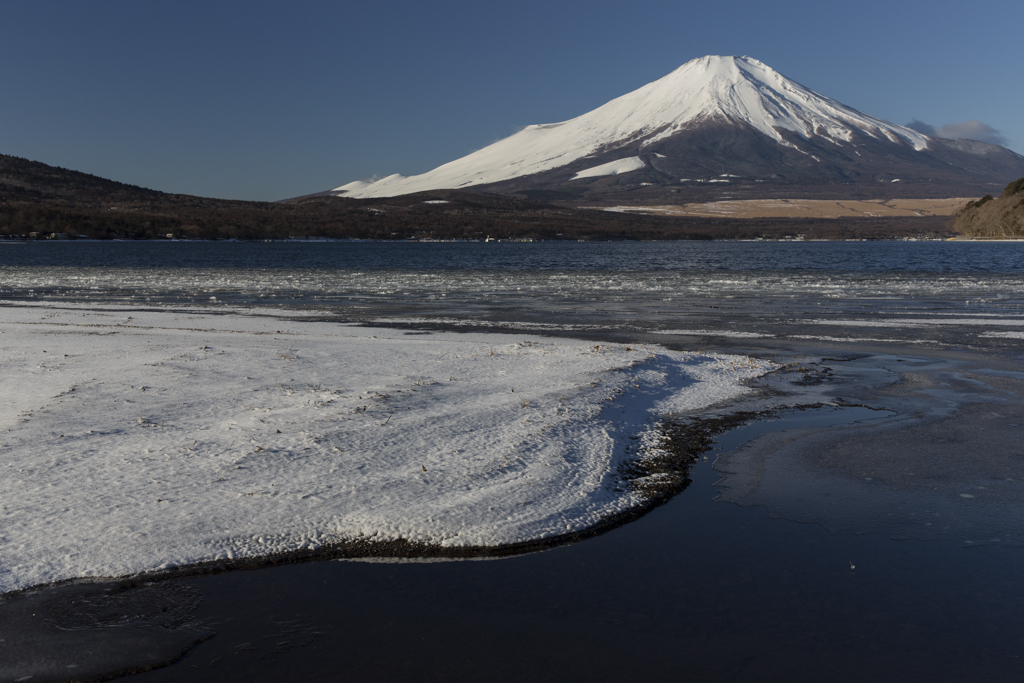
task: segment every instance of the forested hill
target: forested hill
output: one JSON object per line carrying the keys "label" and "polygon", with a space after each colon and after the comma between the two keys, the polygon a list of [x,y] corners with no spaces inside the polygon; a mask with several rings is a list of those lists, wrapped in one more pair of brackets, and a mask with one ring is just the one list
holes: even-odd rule
{"label": "forested hill", "polygon": [[100,205],[121,201],[158,201],[171,195],[160,192],[105,179],[97,176],[53,166],[17,157],[0,154],[0,200],[38,202],[42,201],[83,205]]}
{"label": "forested hill", "polygon": [[953,229],[964,236],[975,237],[1024,237],[1024,177],[1009,184],[997,198],[987,195],[976,201],[968,203],[955,218]]}

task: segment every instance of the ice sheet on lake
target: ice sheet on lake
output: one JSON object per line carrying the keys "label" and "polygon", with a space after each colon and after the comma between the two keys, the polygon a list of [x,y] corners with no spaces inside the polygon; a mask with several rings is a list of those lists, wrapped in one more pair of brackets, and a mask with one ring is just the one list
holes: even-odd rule
{"label": "ice sheet on lake", "polygon": [[773,336],[761,333],[729,330],[717,330],[695,329],[691,330],[679,329],[672,329],[668,330],[651,330],[650,333],[655,334],[689,336],[716,336],[740,338],[765,338]]}
{"label": "ice sheet on lake", "polygon": [[356,539],[407,539],[446,546],[495,545],[542,538],[582,529],[641,501],[619,478],[618,464],[658,445],[653,425],[661,414],[704,407],[745,393],[742,380],[768,371],[770,364],[742,357],[677,353],[660,348],[506,335],[403,332],[240,312],[77,307],[45,305],[0,306],[0,592],[77,577],[116,576],[221,558],[254,557]]}
{"label": "ice sheet on lake", "polygon": [[963,326],[967,325],[978,326],[1024,326],[1024,317],[1008,316],[997,318],[993,316],[951,316],[939,318],[934,317],[906,318],[893,318],[881,320],[864,320],[842,319],[830,320],[826,319],[810,321],[816,324],[837,326],[860,327],[900,327],[915,326],[952,325]]}
{"label": "ice sheet on lake", "polygon": [[1024,339],[1024,331],[1006,331],[1004,332],[985,332],[980,335],[981,337],[996,338]]}

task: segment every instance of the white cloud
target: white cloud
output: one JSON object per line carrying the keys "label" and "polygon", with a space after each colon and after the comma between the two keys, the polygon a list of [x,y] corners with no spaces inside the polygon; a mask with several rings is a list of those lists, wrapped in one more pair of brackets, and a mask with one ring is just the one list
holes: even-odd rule
{"label": "white cloud", "polygon": [[983,122],[976,120],[969,120],[959,123],[949,123],[937,128],[924,122],[916,119],[907,124],[907,127],[930,136],[951,139],[970,139],[997,145],[1007,146],[1008,140],[998,130]]}

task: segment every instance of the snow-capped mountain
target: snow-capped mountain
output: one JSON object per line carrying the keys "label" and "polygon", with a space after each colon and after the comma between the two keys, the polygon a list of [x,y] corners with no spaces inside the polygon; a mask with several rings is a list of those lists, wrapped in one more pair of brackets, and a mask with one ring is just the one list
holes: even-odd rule
{"label": "snow-capped mountain", "polygon": [[1005,174],[1024,173],[1024,158],[1000,147],[978,143],[967,149],[863,113],[793,82],[755,58],[708,56],[690,61],[664,77],[574,119],[559,123],[529,126],[511,136],[426,173],[409,177],[395,174],[373,182],[358,181],[336,188],[331,194],[349,197],[385,197],[438,189],[485,188],[493,191],[558,190],[587,195],[595,189],[633,184],[660,187],[693,183],[728,183],[761,182],[792,184],[935,181],[954,182],[958,174],[977,182],[980,174],[997,176],[992,182],[1000,182]]}

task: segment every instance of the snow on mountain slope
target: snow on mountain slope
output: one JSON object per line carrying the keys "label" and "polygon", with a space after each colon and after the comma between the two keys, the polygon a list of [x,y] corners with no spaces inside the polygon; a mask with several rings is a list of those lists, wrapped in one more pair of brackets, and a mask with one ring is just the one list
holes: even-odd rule
{"label": "snow on mountain slope", "polygon": [[586,169],[575,174],[571,179],[574,180],[578,179],[622,174],[643,168],[646,164],[638,157],[635,156],[617,160]]}
{"label": "snow on mountain slope", "polygon": [[459,188],[492,183],[559,168],[600,151],[606,152],[641,140],[644,146],[702,122],[720,120],[746,124],[782,145],[792,146],[779,131],[788,130],[804,138],[819,137],[840,145],[851,140],[855,130],[879,140],[908,144],[918,151],[927,148],[929,138],[919,132],[869,116],[801,86],[751,57],[707,56],[690,61],[666,76],[576,118],[560,123],[528,126],[516,134],[421,175],[406,177],[396,174],[368,184],[359,181],[338,187],[332,192],[349,197],[383,197],[444,188]]}

